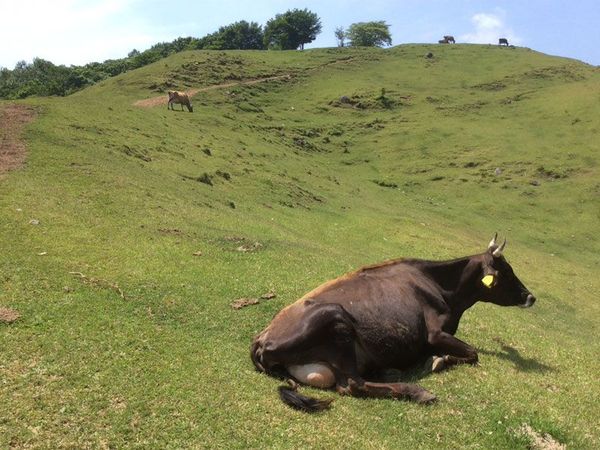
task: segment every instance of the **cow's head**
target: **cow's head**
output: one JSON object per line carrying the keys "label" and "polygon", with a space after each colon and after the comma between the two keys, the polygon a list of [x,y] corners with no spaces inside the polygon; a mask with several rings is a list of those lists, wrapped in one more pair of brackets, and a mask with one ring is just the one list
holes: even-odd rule
{"label": "cow's head", "polygon": [[503,251],[506,245],[506,240],[500,245],[496,242],[497,234],[492,240],[488,246],[488,250],[483,254],[481,286],[482,300],[503,306],[518,306],[526,308],[533,305],[536,299],[515,274],[512,268],[503,255]]}
{"label": "cow's head", "polygon": [[190,102],[189,105],[187,107],[189,112],[193,112],[193,106]]}

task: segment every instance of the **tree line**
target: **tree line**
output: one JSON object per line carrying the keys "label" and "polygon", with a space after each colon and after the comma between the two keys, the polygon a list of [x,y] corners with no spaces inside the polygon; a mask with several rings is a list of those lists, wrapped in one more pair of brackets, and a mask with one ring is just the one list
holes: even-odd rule
{"label": "tree line", "polygon": [[[56,65],[41,58],[36,58],[30,63],[19,61],[12,70],[0,67],[0,99],[17,99],[32,96],[65,96],[105,79],[152,63],[177,52],[202,49],[213,50],[229,50],[233,49],[250,50],[287,50],[304,49],[304,45],[315,40],[322,28],[320,17],[307,9],[293,9],[272,18],[263,27],[255,22],[240,21],[221,27],[215,32],[200,38],[190,37],[178,38],[171,42],[159,43],[142,52],[134,49],[124,58],[107,60],[101,63],[95,62],[79,66]],[[352,24],[347,30],[338,27],[335,33],[339,46],[376,46],[391,45],[391,37],[388,26],[384,21]]]}

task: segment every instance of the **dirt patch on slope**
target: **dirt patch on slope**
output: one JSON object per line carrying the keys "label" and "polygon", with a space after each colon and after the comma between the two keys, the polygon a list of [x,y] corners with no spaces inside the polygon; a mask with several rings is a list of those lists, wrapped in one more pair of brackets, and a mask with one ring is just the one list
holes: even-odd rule
{"label": "dirt patch on slope", "polygon": [[10,308],[0,307],[0,323],[5,323],[9,324],[14,322],[19,319],[20,315],[20,313],[19,312],[15,310]]}
{"label": "dirt patch on slope", "polygon": [[[208,86],[203,88],[197,88],[191,89],[185,92],[190,98],[199,92],[238,86],[243,85],[251,85],[274,80],[284,79],[288,79],[292,76],[288,74],[286,75],[282,75],[241,81],[231,82]],[[167,104],[168,98],[164,93],[163,95],[141,100],[134,102],[134,106],[145,107],[152,107]]]}
{"label": "dirt patch on slope", "polygon": [[523,424],[516,432],[528,438],[531,442],[529,448],[533,450],[566,450],[567,446],[559,442],[548,433],[540,433],[535,430],[528,424]]}
{"label": "dirt patch on slope", "polygon": [[33,120],[36,114],[34,109],[23,105],[9,104],[0,108],[0,177],[8,171],[22,166],[25,160],[26,154],[26,147],[25,143],[22,139],[22,132],[24,127]]}

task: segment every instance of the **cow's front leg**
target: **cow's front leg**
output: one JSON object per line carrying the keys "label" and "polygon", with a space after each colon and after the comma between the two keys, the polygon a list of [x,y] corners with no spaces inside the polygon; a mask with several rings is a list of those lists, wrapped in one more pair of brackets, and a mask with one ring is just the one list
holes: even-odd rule
{"label": "cow's front leg", "polygon": [[444,355],[442,356],[434,356],[432,362],[432,371],[437,372],[454,365],[467,363],[475,365],[478,361],[478,355],[476,349],[450,334],[439,330],[429,333],[428,339],[429,343],[433,348],[435,355]]}
{"label": "cow's front leg", "polygon": [[433,355],[427,359],[422,369],[426,372],[433,372],[431,373],[439,372],[445,369],[446,367],[443,356]]}

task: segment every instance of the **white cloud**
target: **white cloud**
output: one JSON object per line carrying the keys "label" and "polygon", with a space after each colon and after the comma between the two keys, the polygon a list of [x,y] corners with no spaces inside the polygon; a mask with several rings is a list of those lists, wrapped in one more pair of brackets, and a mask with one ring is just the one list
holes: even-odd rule
{"label": "white cloud", "polygon": [[[131,15],[132,7],[141,0],[9,0],[0,2],[0,17],[4,18],[0,31],[0,39],[3,48],[0,57],[0,66],[12,68],[17,61],[22,60],[30,61],[35,57],[40,57],[51,61],[56,64],[83,64],[93,61],[102,61],[109,58],[123,57],[134,48],[146,48],[161,39],[160,32]],[[17,20],[13,18],[27,18]]]}
{"label": "white cloud", "polygon": [[521,40],[510,27],[505,24],[505,14],[503,10],[498,10],[494,13],[476,13],[471,19],[475,29],[472,33],[467,33],[459,37],[461,42],[486,44],[488,43],[497,44],[500,37],[507,38],[511,44],[519,44]]}

